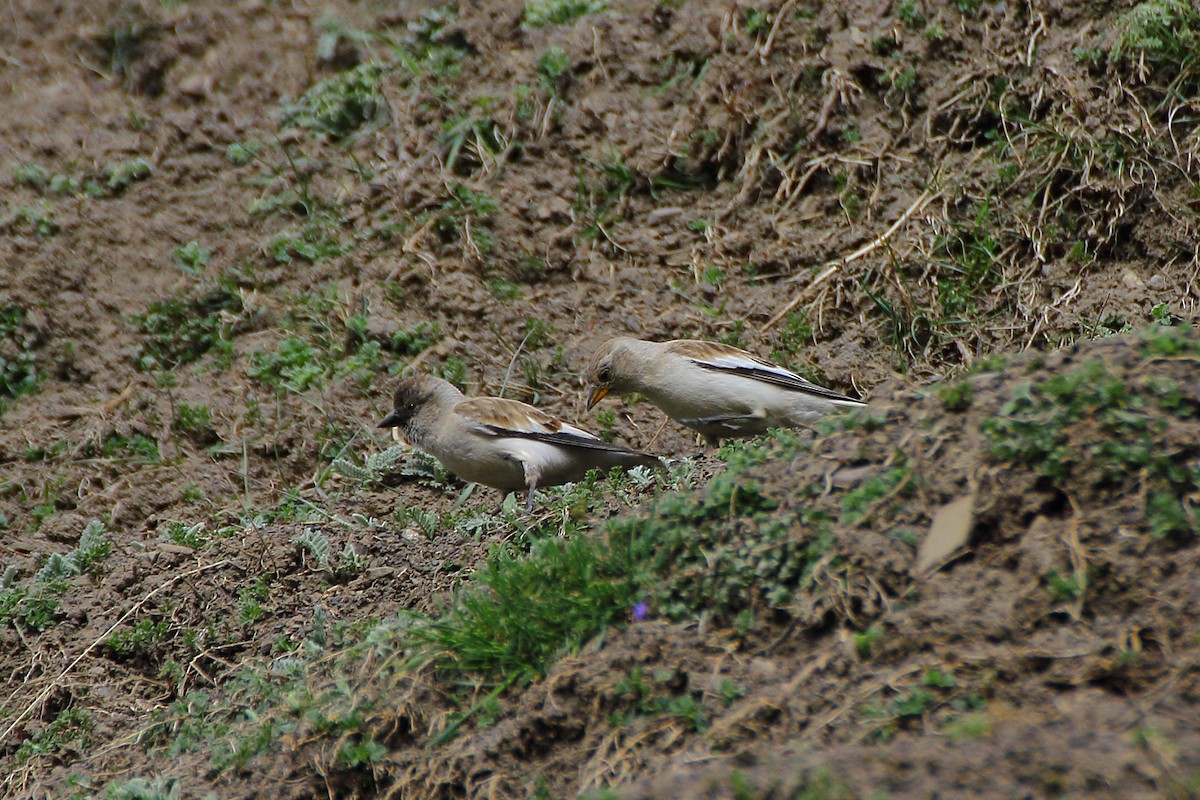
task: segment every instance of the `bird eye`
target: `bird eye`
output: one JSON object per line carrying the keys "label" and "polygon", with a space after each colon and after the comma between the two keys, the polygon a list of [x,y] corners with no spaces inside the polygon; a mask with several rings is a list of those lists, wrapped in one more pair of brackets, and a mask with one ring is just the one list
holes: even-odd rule
{"label": "bird eye", "polygon": [[599,370],[598,377],[599,381],[603,383],[607,383],[611,381],[611,371],[608,367],[604,367]]}

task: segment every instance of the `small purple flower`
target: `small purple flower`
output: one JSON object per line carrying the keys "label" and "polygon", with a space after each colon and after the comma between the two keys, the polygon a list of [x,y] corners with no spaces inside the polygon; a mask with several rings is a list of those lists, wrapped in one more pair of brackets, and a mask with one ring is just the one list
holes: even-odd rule
{"label": "small purple flower", "polygon": [[648,616],[650,608],[648,603],[644,600],[639,602],[632,608],[632,616],[635,621],[642,621]]}

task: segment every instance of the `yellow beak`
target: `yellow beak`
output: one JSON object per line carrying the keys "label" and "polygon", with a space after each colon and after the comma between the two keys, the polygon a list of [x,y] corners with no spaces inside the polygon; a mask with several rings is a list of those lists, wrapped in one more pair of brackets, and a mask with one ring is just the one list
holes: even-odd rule
{"label": "yellow beak", "polygon": [[589,393],[586,406],[589,411],[607,395],[609,391],[606,387],[592,387]]}

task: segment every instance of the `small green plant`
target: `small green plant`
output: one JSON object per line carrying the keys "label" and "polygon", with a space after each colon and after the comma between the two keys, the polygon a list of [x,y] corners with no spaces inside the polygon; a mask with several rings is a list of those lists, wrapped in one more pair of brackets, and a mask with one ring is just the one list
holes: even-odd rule
{"label": "small green plant", "polygon": [[28,163],[14,166],[12,171],[14,180],[17,185],[40,189],[47,185],[50,176],[46,169],[35,163]]}
{"label": "small green plant", "polygon": [[935,241],[935,250],[945,268],[937,281],[938,295],[941,308],[941,324],[949,327],[974,325],[971,316],[976,313],[979,297],[999,283],[1002,273],[999,257],[1000,245],[991,232],[992,215],[989,203],[985,202],[978,208],[972,225],[956,224],[949,234],[939,235]]}
{"label": "small green plant", "polygon": [[718,685],[717,690],[723,706],[727,708],[732,706],[735,702],[745,696],[747,691],[744,686],[729,679],[722,679]]}
{"label": "small green plant", "polygon": [[167,641],[171,626],[165,621],[156,621],[149,619],[141,619],[131,627],[116,631],[103,642],[104,647],[116,658],[122,660],[153,657]]}
{"label": "small green plant", "polygon": [[181,498],[185,503],[192,504],[198,503],[206,499],[205,491],[199,485],[190,481],[185,483],[181,489]]}
{"label": "small green plant", "polygon": [[891,71],[888,76],[894,90],[902,93],[907,92],[917,85],[917,73],[915,69],[911,67],[900,68],[898,67]]}
{"label": "small green plant", "polygon": [[29,225],[33,233],[40,237],[51,237],[59,231],[59,226],[54,222],[52,209],[48,202],[43,200],[37,207],[29,206],[20,206],[15,213],[15,219]]}
{"label": "small green plant", "polygon": [[263,604],[269,598],[271,588],[269,583],[265,577],[258,577],[248,586],[243,587],[239,592],[239,617],[242,625],[250,625],[266,615],[267,611]]}
{"label": "small green plant", "polygon": [[182,270],[193,276],[201,274],[210,261],[211,252],[201,246],[195,239],[183,245],[173,248],[172,253],[176,266]]}
{"label": "small green plant", "polygon": [[168,369],[197,360],[213,349],[231,358],[232,352],[233,322],[229,321],[244,310],[241,294],[230,280],[222,279],[210,290],[196,297],[184,297],[152,303],[144,314],[134,316],[131,321],[143,338],[135,357],[135,364],[140,370]]}
{"label": "small green plant", "polygon": [[34,333],[26,323],[26,312],[18,306],[8,306],[0,309],[0,414],[6,409],[6,402],[35,391],[42,376],[38,368],[35,350],[36,338]]}
{"label": "small green plant", "polygon": [[468,588],[460,592],[449,612],[438,619],[424,619],[413,627],[413,636],[425,658],[450,672],[475,672],[501,682],[540,675],[559,655],[577,649],[613,623],[625,617],[638,599],[637,588],[614,553],[601,540],[580,536],[565,540],[549,539],[534,541],[527,556],[503,549],[493,557]]}
{"label": "small green plant", "polygon": [[953,383],[942,384],[935,388],[935,392],[941,401],[943,409],[949,412],[961,412],[970,407],[973,401],[973,392],[972,385],[966,380]]}
{"label": "small green plant", "polygon": [[100,450],[101,455],[106,458],[123,458],[138,459],[157,463],[161,458],[158,445],[156,440],[142,433],[134,433],[128,436],[116,433],[110,433],[101,441]]}
{"label": "small green plant", "polygon": [[330,572],[337,578],[345,578],[362,572],[367,567],[367,559],[356,551],[352,544],[347,543],[341,552],[334,556],[327,538],[318,528],[306,528],[302,533],[293,538],[292,542],[306,551],[319,569]]}
{"label": "small green plant", "polygon": [[1046,575],[1047,584],[1052,596],[1060,602],[1069,603],[1081,598],[1084,590],[1078,578],[1074,575],[1064,575],[1056,571],[1052,571]]}
{"label": "small green plant", "polygon": [[883,629],[876,625],[873,625],[864,631],[855,633],[853,637],[856,652],[859,658],[864,659],[869,659],[873,654],[876,645],[884,636]]}
{"label": "small green plant", "polygon": [[486,287],[489,293],[498,300],[507,301],[519,299],[522,295],[520,286],[510,281],[499,278],[487,280]]}
{"label": "small green plant", "polygon": [[117,783],[110,784],[104,794],[104,800],[179,800],[182,796],[182,785],[178,778],[161,775],[150,778],[133,778]]}
{"label": "small green plant", "polygon": [[899,494],[912,483],[912,472],[902,451],[896,451],[896,465],[882,474],[867,480],[857,487],[847,492],[842,498],[843,511],[838,520],[843,524],[854,524],[860,521],[866,513],[873,510],[879,502]]}
{"label": "small green plant", "polygon": [[203,549],[208,544],[210,537],[204,534],[204,523],[200,522],[190,525],[180,522],[169,522],[161,537],[174,544],[198,550]]}
{"label": "small green plant", "polygon": [[69,557],[78,573],[98,573],[103,561],[111,554],[112,544],[106,532],[104,524],[97,520],[93,520],[87,524],[81,533],[79,541]]}
{"label": "small green plant", "polygon": [[109,194],[115,195],[123,193],[133,183],[148,178],[152,173],[152,168],[149,162],[141,158],[136,158],[106,166],[103,172],[106,186]]}
{"label": "small green plant", "polygon": [[262,147],[262,143],[254,139],[243,142],[235,142],[228,145],[226,149],[226,159],[234,165],[241,166],[249,163],[256,158]]}
{"label": "small green plant", "polygon": [[554,24],[566,24],[572,22],[580,17],[600,12],[608,6],[603,0],[525,0],[524,23],[532,27],[543,27]]}
{"label": "small green plant", "polygon": [[320,569],[329,569],[331,560],[332,550],[327,537],[318,528],[306,528],[303,532],[292,539],[292,543],[306,551]]}
{"label": "small green plant", "polygon": [[926,26],[926,19],[924,15],[917,10],[916,0],[901,0],[896,7],[896,15],[910,28],[914,30],[920,30]]}
{"label": "small green plant", "polygon": [[[1200,511],[1187,508],[1174,493],[1163,490],[1156,490],[1149,495],[1146,502],[1147,522],[1150,535],[1159,540],[1182,540],[1186,537],[1200,535]],[[1200,488],[1200,475],[1193,482]]]}
{"label": "small green plant", "polygon": [[352,739],[343,742],[338,749],[336,759],[338,766],[344,769],[354,769],[372,765],[381,761],[388,752],[388,748],[382,744],[370,739],[358,740]]}
{"label": "small green plant", "polygon": [[17,750],[15,758],[17,764],[21,765],[36,757],[55,754],[67,746],[72,746],[82,752],[89,745],[89,736],[95,726],[91,716],[86,710],[78,708],[69,708],[60,712],[48,726],[24,741]]}
{"label": "small green plant", "polygon": [[451,183],[448,188],[448,197],[441,205],[436,213],[436,228],[447,241],[473,241],[479,252],[485,253],[491,248],[491,232],[482,224],[498,207],[494,198],[485,191],[475,191],[461,183]]}
{"label": "small green plant", "polygon": [[175,431],[192,434],[202,434],[211,430],[212,414],[207,405],[200,404],[198,405],[180,404],[176,411],[175,419],[172,426]]}
{"label": "small green plant", "polygon": [[746,11],[743,20],[743,27],[746,33],[752,36],[768,28],[770,21],[769,13],[763,9],[757,9],[751,8]]}
{"label": "small green plant", "polygon": [[948,719],[942,726],[943,733],[951,739],[961,741],[973,741],[985,738],[991,734],[992,727],[990,719],[986,713],[976,711]]}
{"label": "small green plant", "polygon": [[[1156,377],[1132,383],[1114,376],[1103,361],[1093,360],[1035,383],[1020,383],[996,416],[981,423],[993,460],[1026,464],[1052,480],[1061,481],[1072,475],[1101,486],[1119,484],[1136,474],[1144,487],[1146,527],[1151,536],[1175,540],[1196,531],[1196,521],[1186,513],[1181,498],[1195,490],[1198,479],[1163,450],[1160,438],[1168,428],[1165,420],[1153,413],[1154,407],[1177,414],[1184,410],[1170,383]],[[1147,342],[1166,342],[1165,350],[1195,347],[1193,336],[1179,332],[1175,327],[1155,326],[1143,338],[1143,348]]]}
{"label": "small green plant", "polygon": [[35,581],[33,586],[21,585],[11,585],[0,589],[0,623],[17,624],[26,630],[41,633],[54,625],[58,622],[59,596],[67,587],[60,579],[50,581]]}
{"label": "small green plant", "polygon": [[366,62],[310,87],[300,100],[284,107],[283,125],[300,127],[336,141],[344,140],[368,123],[379,124],[387,115],[387,106],[381,87],[383,67],[376,63]]}
{"label": "small green plant", "polygon": [[617,418],[616,413],[610,409],[602,409],[596,413],[596,419],[599,430],[599,436],[606,441],[611,442],[615,441]]}
{"label": "small green plant", "polygon": [[[347,250],[337,235],[342,220],[331,211],[310,211],[299,229],[289,227],[272,236],[265,245],[267,251],[276,263],[287,264],[297,259],[311,263],[315,263],[343,255]],[[308,207],[312,205],[312,200],[301,200],[302,205]]]}
{"label": "small green plant", "polygon": [[813,339],[812,329],[805,312],[800,310],[788,314],[784,321],[779,336],[779,342],[773,354],[777,360],[785,362],[792,360],[808,345],[812,343]]}
{"label": "small green plant", "polygon": [[558,95],[563,77],[568,74],[571,64],[570,59],[562,47],[552,46],[541,53],[538,58],[537,70],[544,89],[551,95]]}
{"label": "small green plant", "polygon": [[273,352],[259,352],[251,354],[252,365],[248,371],[248,375],[277,390],[287,389],[298,393],[320,384],[325,376],[325,367],[319,363],[317,351],[305,340],[293,334],[281,342]]}
{"label": "small green plant", "polygon": [[364,484],[372,484],[379,483],[389,474],[397,470],[399,463],[412,451],[404,446],[396,445],[371,455],[361,467],[346,458],[340,457],[334,459],[331,465],[333,471]]}
{"label": "small green plant", "polygon": [[409,357],[417,355],[430,347],[441,338],[440,326],[435,322],[422,321],[409,330],[400,329],[393,334],[386,347],[387,350],[396,355]]}
{"label": "small green plant", "polygon": [[62,196],[76,194],[80,189],[80,185],[78,180],[72,176],[64,174],[56,174],[51,177],[48,188],[52,194]]}

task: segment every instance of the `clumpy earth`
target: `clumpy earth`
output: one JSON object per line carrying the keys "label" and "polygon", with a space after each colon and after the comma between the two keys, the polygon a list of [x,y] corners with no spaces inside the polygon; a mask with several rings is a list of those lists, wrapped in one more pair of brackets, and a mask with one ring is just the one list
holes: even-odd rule
{"label": "clumpy earth", "polygon": [[[1200,16],[1188,2],[705,2],[115,2],[14,2],[0,8],[0,781],[12,797],[280,797],[920,797],[949,796],[1194,797],[1200,790],[1200,377],[1197,190]],[[532,519],[490,489],[472,490],[378,432],[396,374],[430,370],[476,393],[515,397],[672,461],[669,473],[548,490]],[[728,341],[870,403],[820,429],[697,455],[695,439],[638,398],[613,398],[586,414],[579,375],[593,347],[613,335]],[[519,662],[471,660],[472,647],[433,635],[508,599],[503,570],[550,563],[559,550],[602,559],[567,609],[594,608],[597,619]],[[520,587],[535,599],[516,617],[530,621],[561,573],[548,567]]]}

